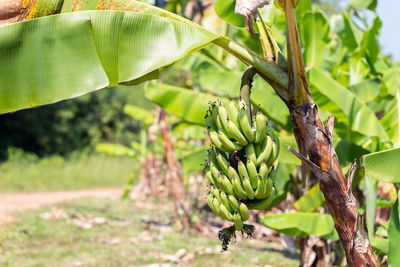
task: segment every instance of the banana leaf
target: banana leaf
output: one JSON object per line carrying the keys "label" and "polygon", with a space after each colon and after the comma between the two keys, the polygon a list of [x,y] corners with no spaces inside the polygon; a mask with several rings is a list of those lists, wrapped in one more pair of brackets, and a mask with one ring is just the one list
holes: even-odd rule
{"label": "banana leaf", "polygon": [[400,155],[400,148],[391,149],[368,154],[363,157],[363,161],[365,170],[365,174],[369,177],[379,181],[395,183],[400,183],[400,167],[399,163]]}
{"label": "banana leaf", "polygon": [[316,184],[305,194],[294,203],[294,207],[299,211],[304,212],[312,212],[316,210],[320,207],[325,205],[325,200],[324,196],[320,190],[319,185],[320,184]]}
{"label": "banana leaf", "polygon": [[396,98],[392,100],[392,102],[388,104],[386,108],[384,117],[381,120],[382,124],[385,128],[386,129],[391,140],[396,146],[400,146],[400,90],[396,93]]}
{"label": "banana leaf", "polygon": [[155,118],[153,114],[147,110],[146,110],[142,108],[127,104],[127,105],[124,106],[124,112],[133,118],[139,121],[143,122],[144,125],[147,126],[153,123],[154,123]]}
{"label": "banana leaf", "polygon": [[314,66],[321,69],[325,58],[325,54],[327,50],[327,47],[330,41],[329,34],[329,25],[326,17],[319,11],[315,11],[313,12],[309,12],[304,15],[302,20],[304,52],[304,60],[307,66],[311,67]]}
{"label": "banana leaf", "polygon": [[383,140],[387,140],[389,139],[388,135],[380,122],[371,109],[359,98],[352,92],[347,89],[331,78],[329,74],[323,72],[313,67],[309,73],[310,77],[310,83],[320,92],[332,102],[342,109],[343,112],[347,115],[351,129],[366,136],[377,136]]}
{"label": "banana leaf", "polygon": [[167,111],[178,116],[188,122],[205,126],[205,114],[209,107],[209,103],[217,100],[217,98],[208,94],[202,93],[187,89],[163,84],[156,84],[150,83],[146,89],[146,97],[153,102],[159,105]]}
{"label": "banana leaf", "polygon": [[288,213],[274,214],[263,217],[262,221],[264,225],[281,233],[288,235],[292,235],[299,236],[303,238],[307,237],[309,235],[316,235],[324,237],[329,237],[330,240],[338,240],[338,237],[334,228],[334,222],[329,214],[324,214],[305,212],[299,212],[295,213]]}
{"label": "banana leaf", "polygon": [[390,219],[388,231],[389,244],[388,251],[388,266],[392,267],[399,266],[400,266],[400,252],[399,254],[400,248],[400,224],[399,209],[400,211],[399,203],[399,199],[397,199],[394,205],[393,205],[391,214]]}
{"label": "banana leaf", "polygon": [[234,0],[215,0],[213,6],[216,13],[220,18],[229,23],[235,26],[242,27],[246,26],[244,20],[242,16],[238,14],[235,14],[235,7],[236,1]]}
{"label": "banana leaf", "polygon": [[96,145],[96,150],[103,153],[114,156],[125,156],[135,158],[137,155],[136,151],[135,151],[132,149],[123,145],[118,144],[102,143],[101,143]]}
{"label": "banana leaf", "polygon": [[373,78],[375,79],[369,79],[359,83],[350,86],[347,88],[351,91],[364,102],[366,103],[373,100],[376,96],[378,96],[381,85],[381,81],[377,78]]}
{"label": "banana leaf", "polygon": [[[85,94],[103,88],[134,81],[207,45],[218,36],[191,22],[166,11],[135,1],[130,11],[85,11],[59,14],[21,22],[0,27],[0,113],[4,113],[51,103]],[[85,1],[82,9],[96,8],[96,6],[88,3],[95,3],[99,1]],[[64,3],[63,10],[68,11],[66,7],[68,3]],[[153,74],[146,78],[154,78]]]}

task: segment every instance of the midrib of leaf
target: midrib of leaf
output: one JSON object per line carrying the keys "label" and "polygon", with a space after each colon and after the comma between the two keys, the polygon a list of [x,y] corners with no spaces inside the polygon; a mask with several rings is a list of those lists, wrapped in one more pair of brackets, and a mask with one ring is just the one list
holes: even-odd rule
{"label": "midrib of leaf", "polygon": [[397,103],[398,119],[398,129],[399,135],[398,133],[398,138],[396,146],[400,146],[400,91],[398,88],[396,97],[397,99]]}

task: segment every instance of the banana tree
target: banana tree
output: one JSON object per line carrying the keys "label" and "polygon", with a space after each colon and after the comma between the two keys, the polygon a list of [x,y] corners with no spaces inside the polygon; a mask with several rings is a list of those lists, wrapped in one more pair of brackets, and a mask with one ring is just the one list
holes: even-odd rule
{"label": "banana tree", "polygon": [[[259,76],[270,84],[276,94],[288,108],[296,128],[294,131],[300,152],[292,151],[318,178],[337,231],[346,253],[348,263],[352,266],[377,265],[366,231],[365,217],[358,214],[356,201],[351,192],[351,184],[355,168],[351,169],[348,180],[346,180],[340,167],[338,158],[332,145],[333,117],[329,117],[325,126],[322,124],[308,84],[302,58],[295,13],[295,3],[290,0],[281,1],[286,17],[288,65],[266,28],[262,39],[265,57],[260,56],[248,48],[240,45],[228,38],[214,34],[195,24],[176,15],[136,1],[123,0],[118,2],[110,1],[50,1],[43,0],[28,2],[15,0],[12,12],[0,12],[2,24],[11,24],[0,27],[0,112],[4,113],[46,104],[78,96],[96,90],[120,84],[135,84],[157,77],[160,68],[210,44],[214,43],[240,60],[256,69]],[[341,103],[344,114],[362,116],[370,112],[353,97],[351,109],[346,102]],[[364,134],[373,128],[373,136],[387,138],[386,132],[374,121],[370,122],[378,126],[367,128],[354,119],[350,127]],[[318,84],[321,91],[325,88],[324,76],[316,70],[312,72],[311,80]],[[373,50],[367,46],[359,53],[367,53],[373,57]],[[194,99],[186,105],[196,105],[200,100]],[[11,10],[6,4],[2,3],[0,9]],[[263,31],[263,23],[257,22],[257,26]],[[336,86],[333,82],[326,86]],[[353,113],[359,109],[361,113]],[[316,66],[322,62],[316,61]],[[329,97],[329,91],[324,93]]]}

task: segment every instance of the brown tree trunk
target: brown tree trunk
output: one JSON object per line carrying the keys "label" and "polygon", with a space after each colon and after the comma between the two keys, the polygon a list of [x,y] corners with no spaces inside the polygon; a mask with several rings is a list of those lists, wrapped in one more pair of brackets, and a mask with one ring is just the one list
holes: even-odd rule
{"label": "brown tree trunk", "polygon": [[167,163],[167,171],[166,176],[170,186],[173,199],[175,213],[175,217],[181,220],[183,225],[183,229],[189,229],[190,225],[190,216],[188,210],[186,194],[182,176],[181,171],[180,165],[176,157],[175,151],[172,144],[171,137],[171,130],[167,120],[167,117],[164,111],[160,108],[159,117],[159,128],[162,136],[163,144],[164,149]]}
{"label": "brown tree trunk", "polygon": [[317,106],[313,102],[306,76],[297,27],[295,8],[293,0],[285,0],[285,7],[287,38],[289,87],[288,85],[289,98],[286,103],[289,108],[295,127],[294,133],[300,153],[296,152],[293,148],[289,148],[297,157],[301,159],[304,165],[308,166],[319,181],[320,188],[323,193],[335,224],[336,229],[346,254],[347,261],[350,266],[378,266],[376,259],[370,244],[364,215],[359,215],[357,201],[353,195],[351,186],[356,167],[355,163],[350,170],[347,181],[342,171],[332,141],[332,135],[334,124],[334,119],[331,115],[324,126],[319,118]]}
{"label": "brown tree trunk", "polygon": [[318,111],[316,105],[311,103],[307,103],[292,111],[291,114],[296,128],[295,133],[297,141],[304,149],[305,154],[309,156],[310,160],[303,155],[290,148],[293,153],[303,161],[319,179],[320,188],[325,197],[327,205],[331,213],[339,236],[345,251],[347,260],[350,266],[378,266],[368,238],[368,234],[365,221],[365,215],[359,215],[357,202],[352,193],[351,186],[354,173],[356,168],[355,164],[351,167],[347,181],[344,176],[339,163],[332,141],[332,134],[334,121],[333,116],[329,117],[325,127],[323,125],[318,115]]}

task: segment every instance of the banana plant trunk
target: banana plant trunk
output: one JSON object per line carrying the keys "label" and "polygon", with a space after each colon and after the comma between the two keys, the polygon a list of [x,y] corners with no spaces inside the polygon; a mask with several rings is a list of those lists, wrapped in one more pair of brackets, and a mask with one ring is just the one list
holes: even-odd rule
{"label": "banana plant trunk", "polygon": [[159,114],[159,127],[162,137],[162,141],[165,153],[167,164],[167,168],[166,179],[170,188],[172,194],[175,214],[176,219],[180,219],[184,230],[188,230],[190,226],[190,216],[188,210],[187,203],[188,205],[185,189],[182,178],[180,165],[177,159],[176,155],[171,139],[171,130],[167,120],[167,117],[165,111],[158,107],[160,109]]}
{"label": "banana plant trunk", "polygon": [[346,179],[341,169],[338,158],[333,146],[332,135],[334,124],[334,119],[331,115],[324,126],[320,119],[317,106],[315,105],[309,89],[301,51],[297,26],[295,8],[293,0],[285,0],[285,9],[287,34],[288,70],[289,81],[288,92],[289,97],[286,103],[290,111],[295,128],[294,132],[300,153],[296,152],[293,148],[288,147],[298,158],[302,160],[303,166],[307,166],[319,180],[320,188],[324,195],[338,234],[345,251],[348,265],[356,267],[378,266],[368,237],[365,216],[358,213],[358,204],[352,192],[352,182],[356,167],[355,163],[351,168]]}

